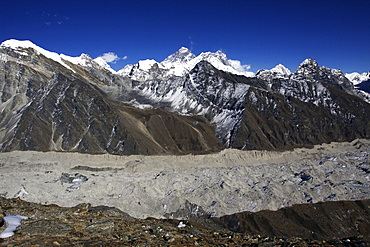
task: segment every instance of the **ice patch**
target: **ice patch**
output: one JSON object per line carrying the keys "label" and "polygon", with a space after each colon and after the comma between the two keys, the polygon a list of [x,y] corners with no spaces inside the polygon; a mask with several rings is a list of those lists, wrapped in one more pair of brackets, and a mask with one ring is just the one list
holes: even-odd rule
{"label": "ice patch", "polygon": [[146,109],[150,109],[155,108],[152,105],[148,104],[143,104],[139,103],[136,99],[134,99],[128,102],[123,102],[125,103],[139,109],[145,110]]}
{"label": "ice patch", "polygon": [[4,217],[3,218],[6,223],[6,229],[0,234],[0,238],[7,238],[12,236],[16,233],[13,232],[15,231],[17,227],[21,225],[21,221],[24,220],[28,219],[28,217],[19,215],[8,215]]}
{"label": "ice patch", "polygon": [[22,184],[22,187],[20,191],[13,197],[17,198],[21,198],[25,195],[26,195],[30,194],[26,191],[24,186]]}
{"label": "ice patch", "polygon": [[178,228],[182,228],[186,227],[186,223],[185,225],[181,220],[178,225]]}

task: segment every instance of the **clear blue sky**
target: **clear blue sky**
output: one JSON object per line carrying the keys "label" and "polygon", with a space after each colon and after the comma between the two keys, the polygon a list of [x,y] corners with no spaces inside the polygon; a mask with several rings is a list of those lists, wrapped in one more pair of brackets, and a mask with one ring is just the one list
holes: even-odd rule
{"label": "clear blue sky", "polygon": [[95,58],[107,52],[112,52],[123,58],[111,65],[116,71],[128,63],[135,63],[139,60],[150,58],[160,61],[176,51],[182,46],[188,47],[197,55],[201,52],[222,50],[231,59],[239,60],[244,64],[249,64],[254,72],[263,68],[269,69],[280,63],[294,71],[303,60],[309,57],[317,60],[320,66],[341,69],[345,72],[364,72],[370,70],[370,0],[307,0],[277,1],[221,0],[217,1],[191,0],[183,1],[171,0],[159,1],[152,0],[106,1],[64,0],[34,1],[3,0],[0,4],[0,42],[13,38],[22,40],[27,39],[48,50],[72,56],[78,56],[82,53],[86,53]]}

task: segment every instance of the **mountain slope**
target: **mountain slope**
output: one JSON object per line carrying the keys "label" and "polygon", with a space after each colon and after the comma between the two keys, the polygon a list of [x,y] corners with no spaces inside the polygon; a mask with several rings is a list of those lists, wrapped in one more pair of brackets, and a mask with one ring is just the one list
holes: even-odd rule
{"label": "mountain slope", "polygon": [[369,134],[369,121],[367,117],[369,113],[369,105],[356,95],[353,85],[340,71],[318,66],[317,62],[311,59],[306,59],[293,74],[281,65],[271,72],[263,71],[257,74],[257,78],[247,78],[218,70],[211,64],[205,61],[200,62],[184,77],[169,77],[165,80],[159,76],[152,79],[147,79],[136,83],[138,92],[148,99],[157,104],[167,105],[169,110],[187,115],[196,114],[202,115],[216,125],[216,134],[222,143],[223,147],[232,147],[244,149],[282,149],[305,145],[310,145],[337,140],[351,140],[357,137],[367,138]]}
{"label": "mountain slope", "polygon": [[[121,154],[129,154],[180,153],[214,151],[219,150],[218,141],[215,137],[213,128],[203,117],[185,117],[172,114],[159,109],[152,109],[142,110],[124,104],[113,99],[120,98],[127,98],[130,85],[103,68],[94,68],[95,64],[91,61],[94,66],[82,67],[64,60],[56,61],[47,57],[32,48],[17,48],[19,52],[14,52],[14,48],[4,47],[1,51],[2,62],[0,71],[2,92],[1,117],[1,151],[20,150],[35,150],[46,151],[50,150],[101,153],[105,152]],[[120,89],[123,93],[115,89]]]}
{"label": "mountain slope", "polygon": [[341,71],[318,66],[316,61],[307,58],[293,74],[281,64],[270,70],[261,70],[252,78],[241,72],[243,67],[238,61],[230,60],[221,52],[194,55],[186,47],[181,49],[160,63],[153,60],[140,61],[135,65],[128,66],[119,72],[114,72],[104,61],[93,59],[85,54],[74,58],[47,51],[28,41],[9,40],[0,45],[0,147],[1,151],[22,150],[53,150],[97,153],[138,154],[209,152],[229,147],[244,149],[283,149],[334,141],[347,141],[357,138],[369,138],[369,123],[370,107],[365,99]]}

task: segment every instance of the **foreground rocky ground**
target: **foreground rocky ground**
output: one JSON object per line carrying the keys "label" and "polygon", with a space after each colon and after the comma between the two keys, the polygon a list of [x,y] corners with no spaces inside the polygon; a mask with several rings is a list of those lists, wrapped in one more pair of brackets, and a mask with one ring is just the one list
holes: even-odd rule
{"label": "foreground rocky ground", "polygon": [[[343,202],[329,202],[318,204],[299,205],[277,211],[262,211],[258,213],[246,213],[218,218],[201,219],[194,218],[189,221],[170,219],[136,219],[116,208],[101,206],[93,207],[89,204],[80,204],[74,207],[61,207],[54,205],[44,205],[28,202],[18,199],[7,199],[0,197],[1,210],[6,214],[20,214],[28,217],[17,230],[14,236],[0,240],[0,246],[370,246],[370,200]],[[307,231],[313,231],[314,228],[317,233],[308,238],[304,238]],[[234,228],[237,221],[239,227]],[[1,231],[6,227],[2,226]]]}

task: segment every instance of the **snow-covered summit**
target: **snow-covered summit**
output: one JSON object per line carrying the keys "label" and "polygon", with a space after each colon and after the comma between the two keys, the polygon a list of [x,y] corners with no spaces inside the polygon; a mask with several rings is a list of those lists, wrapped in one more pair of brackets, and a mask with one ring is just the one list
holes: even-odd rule
{"label": "snow-covered summit", "polygon": [[30,48],[37,52],[37,54],[40,54],[59,63],[70,70],[74,71],[66,62],[66,61],[76,65],[79,65],[87,67],[94,67],[97,65],[113,73],[117,73],[101,58],[92,59],[88,54],[82,54],[78,57],[73,57],[62,54],[57,54],[59,53],[49,51],[42,48],[28,40],[19,40],[11,39],[5,41],[0,44],[0,48],[6,48],[4,47],[10,48],[22,55],[28,55],[25,50]]}
{"label": "snow-covered summit", "polygon": [[317,61],[311,58],[307,58],[301,63],[293,74],[293,77],[298,80],[306,78],[313,78],[319,73],[320,69],[319,65],[318,65]]}
{"label": "snow-covered summit", "polygon": [[273,67],[270,71],[277,74],[285,76],[289,76],[292,72],[287,68],[283,65],[281,64],[276,65],[274,68]]}
{"label": "snow-covered summit", "polygon": [[[172,54],[165,59],[159,63],[152,59],[144,60],[139,61],[136,65],[127,65],[122,69],[118,73],[124,76],[129,76],[133,79],[143,78],[142,79],[149,78],[150,70],[154,64],[157,64],[157,68],[163,70],[163,73],[168,76],[174,75],[175,76],[183,76],[195,67],[198,63],[202,61],[206,61],[213,65],[216,69],[238,75],[244,75],[242,76],[252,77],[256,75],[252,72],[248,71],[250,65],[242,65],[240,61],[228,59],[226,55],[222,51],[212,52],[204,52],[197,56],[196,56],[187,48],[181,47],[178,51]],[[145,74],[147,76],[141,76]]]}
{"label": "snow-covered summit", "polygon": [[273,68],[269,70],[264,69],[260,70],[256,73],[256,76],[261,79],[267,80],[269,81],[274,78],[283,78],[288,79],[289,77],[292,73],[290,70],[283,65],[282,64],[278,64]]}
{"label": "snow-covered summit", "polygon": [[23,41],[12,39],[10,39],[5,41],[0,44],[0,47],[7,47],[15,49],[20,48],[29,48],[38,49],[41,47],[39,47],[30,41],[28,40],[21,40]]}
{"label": "snow-covered summit", "polygon": [[150,70],[153,66],[153,65],[157,63],[157,61],[153,59],[147,59],[145,60],[141,60],[137,63],[137,67],[141,69],[142,70],[146,71]]}
{"label": "snow-covered summit", "polygon": [[131,64],[127,65],[116,73],[122,76],[127,76],[134,80],[144,81],[145,80],[149,79],[151,75],[151,70],[156,67],[159,68],[164,69],[164,66],[157,62],[156,60],[152,59],[148,59],[144,60],[141,60],[137,63],[133,65]]}
{"label": "snow-covered summit", "polygon": [[101,67],[109,71],[114,74],[117,73],[116,71],[112,69],[108,63],[101,57],[98,57],[92,60],[95,62]]}
{"label": "snow-covered summit", "polygon": [[315,70],[319,68],[319,66],[316,60],[315,60],[311,58],[308,58],[306,59],[298,66],[297,71],[304,70]]}
{"label": "snow-covered summit", "polygon": [[180,63],[181,64],[186,63],[190,61],[196,57],[188,48],[182,47],[179,50],[173,54],[169,56],[160,63],[164,65],[167,64],[176,64]]}
{"label": "snow-covered summit", "polygon": [[7,40],[2,43],[1,43],[0,47],[6,47],[11,48],[22,55],[27,55],[27,53],[25,53],[24,49],[32,48],[34,50],[39,54],[40,54],[61,64],[67,68],[71,70],[73,70],[72,68],[62,61],[61,55],[57,54],[58,53],[48,51],[36,45],[30,41],[28,40],[21,40],[9,39],[11,40]]}
{"label": "snow-covered summit", "polygon": [[216,68],[223,71],[238,75],[244,75],[242,76],[252,77],[256,75],[252,72],[246,70],[248,70],[250,66],[248,65],[242,65],[240,61],[236,60],[232,60],[227,58],[226,54],[221,51],[218,51],[214,53],[210,52],[204,52],[191,61],[193,67],[198,63],[203,60],[208,62],[210,63]]}
{"label": "snow-covered summit", "polygon": [[355,85],[357,85],[364,81],[366,81],[370,80],[370,71],[368,72],[360,73],[356,72],[350,73],[345,74],[346,77]]}

